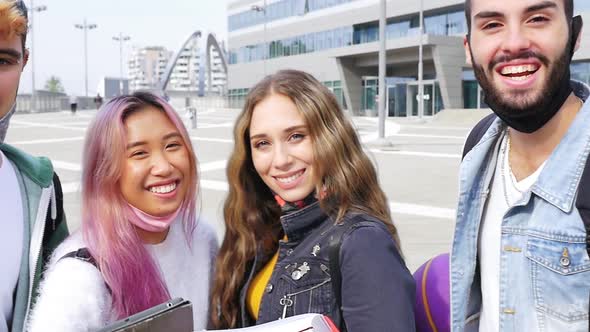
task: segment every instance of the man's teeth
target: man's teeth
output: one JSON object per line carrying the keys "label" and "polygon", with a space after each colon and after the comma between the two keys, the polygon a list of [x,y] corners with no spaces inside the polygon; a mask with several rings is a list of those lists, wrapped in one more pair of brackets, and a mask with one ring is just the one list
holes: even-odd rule
{"label": "man's teeth", "polygon": [[150,187],[149,190],[154,193],[168,193],[173,191],[176,187],[176,183],[174,181],[174,183],[167,185],[162,186],[158,186]]}
{"label": "man's teeth", "polygon": [[530,75],[519,76],[515,76],[509,78],[512,80],[517,81],[523,81],[530,77],[532,75],[528,74]]}
{"label": "man's teeth", "polygon": [[538,66],[537,65],[529,64],[530,65],[509,66],[502,68],[501,73],[502,75],[521,74],[529,72],[533,72],[537,70]]}
{"label": "man's teeth", "polygon": [[276,177],[277,180],[282,183],[289,183],[293,181],[299,177],[303,174],[303,171],[300,172],[289,177],[284,178]]}

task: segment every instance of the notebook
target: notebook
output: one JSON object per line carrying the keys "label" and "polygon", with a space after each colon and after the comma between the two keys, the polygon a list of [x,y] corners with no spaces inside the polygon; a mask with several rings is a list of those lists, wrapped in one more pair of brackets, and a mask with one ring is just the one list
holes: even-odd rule
{"label": "notebook", "polygon": [[215,331],[222,332],[288,332],[339,332],[330,319],[324,315],[311,313],[312,314],[306,314],[298,315],[266,323],[251,327],[235,329],[217,330]]}
{"label": "notebook", "polygon": [[98,332],[154,332],[158,331],[175,332],[193,332],[193,326],[192,304],[187,300],[180,298],[175,298],[169,301],[108,325]]}

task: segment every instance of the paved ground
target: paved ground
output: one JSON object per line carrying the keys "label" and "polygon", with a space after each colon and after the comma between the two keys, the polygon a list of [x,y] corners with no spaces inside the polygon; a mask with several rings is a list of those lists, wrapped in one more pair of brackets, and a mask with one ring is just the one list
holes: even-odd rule
{"label": "paved ground", "polygon": [[[385,147],[371,143],[376,139],[377,118],[353,118],[358,131],[377,166],[381,183],[390,201],[395,223],[399,229],[404,253],[409,267],[413,271],[423,262],[432,256],[449,250],[454,226],[454,213],[458,187],[457,174],[463,142],[472,124],[465,121],[434,120],[420,121],[413,119],[387,119],[386,140],[393,145]],[[50,157],[62,180],[65,194],[65,207],[70,228],[74,230],[79,226],[79,191],[81,152],[86,128],[94,115],[95,111],[83,111],[73,116],[66,111],[56,113],[18,114],[13,117],[6,141],[35,155],[44,155]],[[225,165],[233,143],[231,131],[238,110],[206,110],[198,113],[198,128],[190,130],[200,164],[201,175],[202,201],[201,213],[207,221],[215,226],[221,240],[224,230],[221,211],[227,188],[225,173]]]}

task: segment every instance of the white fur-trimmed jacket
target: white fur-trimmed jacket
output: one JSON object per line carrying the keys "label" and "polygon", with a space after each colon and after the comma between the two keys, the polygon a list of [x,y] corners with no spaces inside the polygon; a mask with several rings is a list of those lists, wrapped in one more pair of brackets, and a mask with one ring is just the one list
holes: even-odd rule
{"label": "white fur-trimmed jacket", "polygon": [[[59,259],[66,254],[85,246],[81,232],[76,232],[62,243],[55,251],[40,287],[40,292],[27,325],[29,332],[70,332],[95,331],[114,321],[115,318],[111,311],[111,296],[98,269],[92,264],[73,258]],[[207,323],[209,299],[209,289],[213,274],[213,266],[218,247],[218,242],[212,227],[201,220],[197,224],[192,241],[192,249],[188,248],[180,222],[174,222],[165,241],[159,244],[147,246],[159,265],[163,276],[172,297],[182,297],[192,302],[194,323],[195,330],[205,329]]]}

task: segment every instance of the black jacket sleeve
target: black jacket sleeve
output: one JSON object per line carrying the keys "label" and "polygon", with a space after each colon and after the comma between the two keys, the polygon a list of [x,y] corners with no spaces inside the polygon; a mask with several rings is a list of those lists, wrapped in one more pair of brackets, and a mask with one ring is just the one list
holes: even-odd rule
{"label": "black jacket sleeve", "polygon": [[340,254],[342,282],[342,304],[343,316],[348,332],[378,332],[397,331],[410,332],[415,331],[414,309],[415,295],[415,282],[396,247],[392,238],[384,225],[376,223],[355,228],[350,234],[344,236]]}

